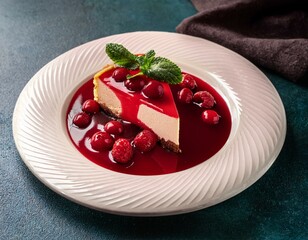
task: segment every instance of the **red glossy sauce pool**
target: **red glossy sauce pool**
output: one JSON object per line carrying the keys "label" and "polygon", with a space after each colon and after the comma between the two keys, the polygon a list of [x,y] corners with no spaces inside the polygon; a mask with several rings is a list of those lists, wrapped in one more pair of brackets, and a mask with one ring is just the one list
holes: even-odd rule
{"label": "red glossy sauce pool", "polygon": [[[67,113],[67,129],[72,141],[81,154],[82,154],[91,161],[105,168],[122,173],[138,175],[157,175],[178,172],[195,166],[207,160],[221,149],[226,142],[229,136],[231,128],[231,117],[227,105],[221,96],[209,85],[196,77],[194,77],[197,82],[198,87],[198,91],[205,90],[211,93],[216,100],[216,104],[213,108],[221,117],[218,125],[209,125],[204,123],[201,119],[201,113],[205,110],[194,104],[184,104],[176,101],[176,104],[180,118],[180,147],[183,153],[175,153],[167,151],[158,145],[150,152],[143,154],[135,150],[132,161],[128,164],[119,164],[113,161],[110,157],[110,152],[98,152],[91,149],[90,140],[93,134],[99,130],[104,130],[104,124],[114,119],[102,111],[93,116],[91,124],[86,129],[80,129],[73,125],[72,121],[74,116],[81,111],[81,107],[84,101],[88,99],[93,99],[93,78],[80,87],[74,95],[70,103]],[[140,131],[140,128],[128,122],[124,122],[124,132],[121,137],[133,139],[136,134]],[[175,99],[178,91],[180,88],[176,85],[171,85],[171,89]]]}

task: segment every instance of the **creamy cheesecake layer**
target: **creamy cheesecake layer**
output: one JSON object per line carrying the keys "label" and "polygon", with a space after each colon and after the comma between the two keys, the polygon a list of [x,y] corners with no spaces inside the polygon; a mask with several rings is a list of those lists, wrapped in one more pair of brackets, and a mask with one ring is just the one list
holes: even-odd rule
{"label": "creamy cheesecake layer", "polygon": [[137,118],[140,120],[154,132],[162,139],[166,142],[170,141],[170,142],[177,146],[179,146],[179,119],[165,115],[160,112],[156,111],[156,110],[147,106],[148,105],[141,104],[139,107]]}

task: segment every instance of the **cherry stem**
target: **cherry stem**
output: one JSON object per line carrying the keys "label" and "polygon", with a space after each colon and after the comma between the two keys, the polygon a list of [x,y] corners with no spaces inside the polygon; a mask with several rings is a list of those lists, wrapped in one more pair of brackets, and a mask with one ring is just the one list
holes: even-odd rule
{"label": "cherry stem", "polygon": [[131,79],[138,76],[143,76],[144,75],[140,70],[140,72],[134,75],[129,75],[128,74],[127,79]]}

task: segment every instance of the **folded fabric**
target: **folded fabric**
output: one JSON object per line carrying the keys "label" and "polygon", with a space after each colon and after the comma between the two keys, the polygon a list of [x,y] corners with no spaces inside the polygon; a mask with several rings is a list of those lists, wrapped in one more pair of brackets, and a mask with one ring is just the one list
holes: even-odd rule
{"label": "folded fabric", "polygon": [[286,78],[296,82],[307,80],[308,76],[308,9],[304,3],[308,0],[205,0],[191,0],[199,13],[184,20],[175,28],[177,32],[204,38],[222,45],[240,54],[259,66],[271,69]]}

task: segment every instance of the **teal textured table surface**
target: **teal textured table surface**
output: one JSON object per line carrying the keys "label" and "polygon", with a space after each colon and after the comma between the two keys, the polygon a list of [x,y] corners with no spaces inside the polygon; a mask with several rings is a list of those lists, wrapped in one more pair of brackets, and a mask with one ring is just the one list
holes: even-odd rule
{"label": "teal textured table surface", "polygon": [[74,203],[50,190],[33,175],[23,162],[15,146],[12,130],[12,120],[14,107],[20,93],[30,79],[40,68],[59,55],[75,47],[92,40],[120,33],[138,31],[160,31],[175,32],[175,28],[183,19],[197,13],[189,0],[161,0],[157,1],[137,0],[122,1],[118,0],[71,0],[41,1],[1,0],[0,5],[0,70],[1,74],[0,83],[0,213],[0,239],[141,239],[145,238],[162,239],[308,239],[308,213],[307,208],[308,188],[308,96],[307,83],[296,84],[270,71],[261,69],[277,89],[285,107],[287,119],[287,133],[284,147],[273,165],[263,177],[243,192],[224,202],[206,209],[180,215],[161,217],[131,217],[114,215],[93,210]]}

